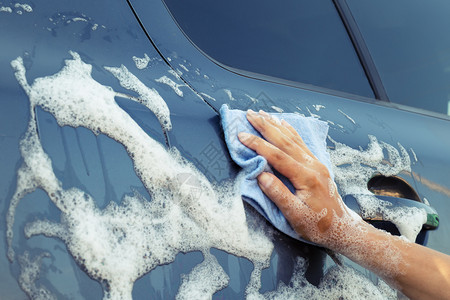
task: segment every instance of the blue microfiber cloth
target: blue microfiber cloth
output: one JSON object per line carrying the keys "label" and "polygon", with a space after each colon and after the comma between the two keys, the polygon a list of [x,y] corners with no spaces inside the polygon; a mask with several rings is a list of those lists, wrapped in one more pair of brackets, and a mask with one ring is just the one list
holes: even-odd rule
{"label": "blue microfiber cloth", "polygon": [[[261,190],[257,182],[256,178],[261,172],[266,171],[274,173],[279,178],[293,191],[293,187],[289,180],[277,172],[272,170],[268,164],[266,159],[250,149],[244,146],[239,140],[237,136],[239,132],[247,132],[262,137],[247,120],[245,111],[229,109],[227,105],[223,105],[220,110],[221,121],[225,136],[225,140],[232,158],[238,165],[242,167],[245,174],[240,177],[242,182],[240,183],[242,198],[251,205],[264,217],[278,229],[288,235],[299,240],[304,241],[292,228],[279,209]],[[297,114],[289,113],[271,113],[271,115],[286,121],[294,127],[310,150],[328,169],[332,178],[334,178],[332,171],[330,157],[326,149],[326,140],[328,132],[328,123],[311,117],[304,117]]]}

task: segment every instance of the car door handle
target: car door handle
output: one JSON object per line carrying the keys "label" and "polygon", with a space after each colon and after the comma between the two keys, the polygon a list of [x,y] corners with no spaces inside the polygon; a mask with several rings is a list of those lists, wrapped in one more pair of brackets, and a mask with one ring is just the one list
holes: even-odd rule
{"label": "car door handle", "polygon": [[[427,219],[426,223],[422,227],[423,230],[433,230],[439,227],[439,217],[437,211],[432,207],[421,202],[409,199],[389,196],[373,195],[376,198],[386,202],[390,203],[389,208],[403,207],[408,208],[414,207],[425,210],[427,215]],[[355,195],[345,195],[343,198],[344,203],[351,209],[355,212],[362,217],[362,214],[360,206],[356,199]],[[363,217],[364,220],[369,222],[374,221],[390,221],[384,219],[381,213],[377,213],[373,216],[368,218]]]}

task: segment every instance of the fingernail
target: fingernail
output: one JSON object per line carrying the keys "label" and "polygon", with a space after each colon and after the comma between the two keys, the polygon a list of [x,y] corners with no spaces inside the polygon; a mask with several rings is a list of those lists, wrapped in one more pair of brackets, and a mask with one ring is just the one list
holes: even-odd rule
{"label": "fingernail", "polygon": [[259,184],[263,186],[265,188],[269,188],[273,180],[272,176],[268,174],[265,171],[258,176],[258,180]]}
{"label": "fingernail", "polygon": [[269,114],[262,110],[259,110],[259,114],[264,117],[269,118],[271,117]]}
{"label": "fingernail", "polygon": [[257,113],[251,109],[249,109],[248,108],[247,113],[251,115],[255,115]]}
{"label": "fingernail", "polygon": [[238,137],[240,141],[246,141],[251,138],[252,135],[248,133],[244,132],[240,132],[239,134],[238,132]]}

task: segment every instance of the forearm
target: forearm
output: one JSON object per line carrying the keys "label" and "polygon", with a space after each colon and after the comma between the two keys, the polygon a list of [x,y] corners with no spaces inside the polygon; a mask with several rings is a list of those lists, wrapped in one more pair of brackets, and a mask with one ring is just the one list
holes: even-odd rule
{"label": "forearm", "polygon": [[412,299],[450,299],[450,257],[377,229],[365,222],[346,207],[337,193],[337,189],[326,168],[309,150],[295,129],[284,121],[279,122],[266,114],[249,111],[247,117],[252,126],[261,133],[266,140],[250,134],[240,133],[239,138],[244,145],[265,157],[272,167],[289,179],[295,189],[294,194],[273,174],[264,172],[257,177],[260,188],[280,209],[295,231],[304,238],[342,254],[366,268],[371,270]]}
{"label": "forearm", "polygon": [[[364,224],[359,230],[354,239],[350,239],[346,244],[343,244],[336,250],[357,263],[373,271],[407,296],[412,299],[450,299],[450,256],[438,252],[414,243],[409,242],[385,232],[377,229],[368,224]],[[350,230],[354,231],[354,227]]]}

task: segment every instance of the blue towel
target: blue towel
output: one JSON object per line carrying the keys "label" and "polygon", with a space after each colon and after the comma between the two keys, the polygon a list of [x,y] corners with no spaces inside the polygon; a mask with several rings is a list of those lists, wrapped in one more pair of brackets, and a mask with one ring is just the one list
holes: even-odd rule
{"label": "blue towel", "polygon": [[[245,174],[240,177],[242,182],[240,183],[242,198],[251,205],[264,217],[278,229],[288,235],[299,240],[304,241],[292,228],[276,205],[262,192],[258,185],[256,178],[261,172],[265,171],[274,173],[279,178],[293,191],[293,187],[289,180],[277,172],[272,170],[268,164],[266,159],[250,149],[244,146],[239,140],[237,136],[239,132],[245,132],[253,134],[257,136],[261,136],[246,119],[246,112],[239,110],[230,110],[227,105],[223,105],[220,110],[222,127],[224,131],[225,140],[232,158],[238,165],[242,167]],[[288,113],[273,113],[272,115],[285,120],[295,128],[311,151],[328,169],[333,179],[330,157],[326,149],[326,140],[328,132],[328,123],[311,117],[304,117],[296,114]]]}

